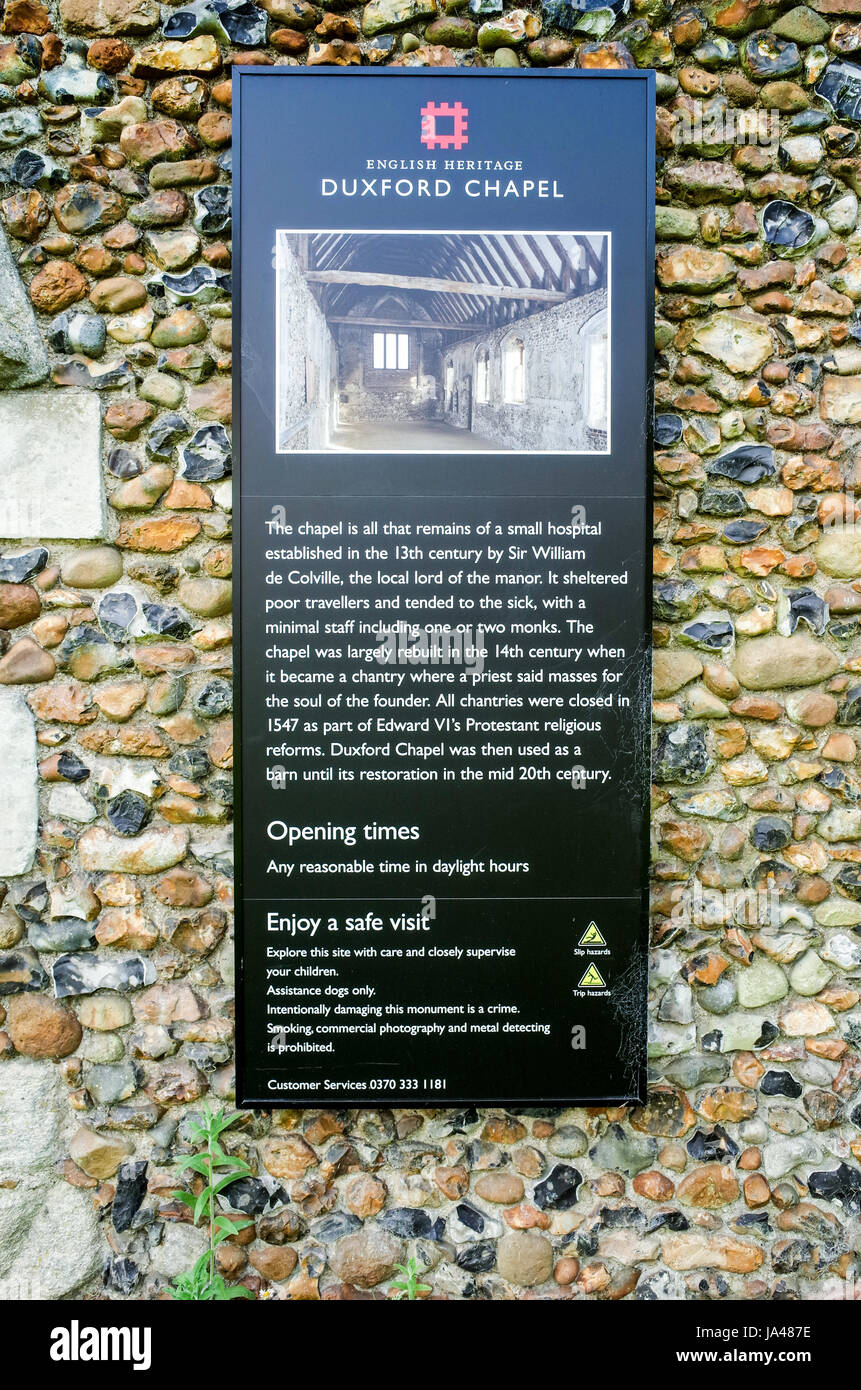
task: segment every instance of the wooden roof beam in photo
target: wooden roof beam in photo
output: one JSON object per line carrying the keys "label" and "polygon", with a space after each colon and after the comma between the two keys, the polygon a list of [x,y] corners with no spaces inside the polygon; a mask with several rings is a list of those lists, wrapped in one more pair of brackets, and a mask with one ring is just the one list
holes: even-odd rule
{"label": "wooden roof beam in photo", "polygon": [[483,240],[490,250],[492,250],[504,273],[504,278],[514,285],[522,285],[524,282],[510,259],[504,242],[501,238],[494,236],[484,236]]}
{"label": "wooden roof beam in photo", "polygon": [[574,265],[567,248],[557,235],[548,233],[548,241],[560,260],[562,277],[562,287],[568,289],[572,286],[580,288],[582,281],[581,273],[578,267]]}
{"label": "wooden roof beam in photo", "polygon": [[429,330],[434,332],[459,333],[469,331],[468,325],[435,319],[429,320],[416,319],[412,320],[344,314],[329,316],[328,323],[393,330]]}
{"label": "wooden roof beam in photo", "polygon": [[440,294],[519,300],[524,299],[553,304],[561,303],[567,296],[560,291],[533,287],[515,287],[503,285],[438,279],[431,277],[362,271],[320,270],[307,272],[307,280],[313,284],[348,286],[353,285],[400,289],[406,291],[424,291]]}
{"label": "wooden roof beam in photo", "polygon": [[543,250],[533,235],[526,235],[525,239],[529,248],[541,266],[545,274],[546,281],[549,286],[554,286],[560,288],[562,279],[558,280]]}

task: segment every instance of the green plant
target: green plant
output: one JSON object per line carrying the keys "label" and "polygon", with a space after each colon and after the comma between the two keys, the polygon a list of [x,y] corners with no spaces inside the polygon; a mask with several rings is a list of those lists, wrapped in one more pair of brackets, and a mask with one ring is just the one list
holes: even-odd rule
{"label": "green plant", "polygon": [[395,1281],[391,1287],[396,1291],[393,1296],[395,1300],[403,1300],[414,1301],[419,1292],[430,1292],[430,1285],[418,1282],[418,1270],[415,1259],[411,1257],[406,1265],[396,1263],[395,1268],[405,1277],[401,1280]]}
{"label": "green plant", "polygon": [[193,1139],[205,1146],[205,1151],[187,1158],[180,1166],[180,1173],[190,1170],[204,1177],[205,1185],[198,1195],[181,1190],[175,1190],[172,1196],[192,1210],[195,1226],[205,1217],[208,1225],[209,1241],[208,1248],[190,1270],[172,1280],[171,1291],[173,1299],[179,1301],[224,1301],[240,1298],[253,1298],[251,1291],[241,1285],[228,1286],[215,1267],[215,1252],[219,1245],[231,1235],[252,1224],[247,1218],[234,1219],[216,1211],[216,1197],[239,1178],[252,1175],[249,1166],[243,1159],[226,1154],[220,1145],[220,1135],[239,1119],[239,1112],[225,1114],[224,1109],[213,1111],[205,1104],[202,1123],[192,1122],[189,1126]]}

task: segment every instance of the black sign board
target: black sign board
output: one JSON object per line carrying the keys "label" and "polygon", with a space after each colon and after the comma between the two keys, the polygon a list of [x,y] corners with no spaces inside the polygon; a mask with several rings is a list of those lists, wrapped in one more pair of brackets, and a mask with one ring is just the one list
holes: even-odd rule
{"label": "black sign board", "polygon": [[520,1103],[611,1103],[640,1097],[644,1083],[649,669],[646,561],[649,492],[654,74],[643,72],[234,68],[237,299],[238,575],[238,1100],[245,1105]]}

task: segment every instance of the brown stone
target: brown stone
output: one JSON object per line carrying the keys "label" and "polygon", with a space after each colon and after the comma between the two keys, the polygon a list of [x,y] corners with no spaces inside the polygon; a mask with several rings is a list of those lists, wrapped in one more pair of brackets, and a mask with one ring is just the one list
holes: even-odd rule
{"label": "brown stone", "polygon": [[515,1143],[526,1137],[526,1128],[521,1122],[504,1115],[493,1115],[486,1121],[482,1133],[482,1139],[490,1143],[505,1144]]}
{"label": "brown stone", "polygon": [[23,1055],[36,1058],[58,1058],[67,1056],[76,1050],[82,1038],[82,1029],[74,1013],[58,1001],[44,994],[29,994],[11,998],[7,1006],[6,1026],[17,1051]]}
{"label": "brown stone", "polygon": [[718,1209],[736,1200],[739,1194],[739,1188],[737,1180],[731,1171],[719,1162],[700,1166],[681,1180],[677,1189],[678,1200],[687,1205],[714,1210]]}
{"label": "brown stone", "polygon": [[56,314],[82,298],[87,290],[87,280],[78,268],[69,261],[55,260],[50,262],[37,272],[30,283],[29,290],[30,297],[36,309],[43,314]]}
{"label": "brown stone", "polygon": [[524,1195],[524,1185],[521,1178],[513,1174],[502,1172],[490,1172],[481,1175],[477,1180],[475,1186],[475,1192],[477,1196],[488,1202],[502,1204],[513,1204],[521,1201]]}
{"label": "brown stone", "polygon": [[40,193],[33,189],[16,193],[4,199],[0,205],[4,219],[10,234],[20,240],[31,242],[35,240],[50,220],[51,210],[49,205]]}
{"label": "brown stone", "polygon": [[635,1192],[639,1195],[651,1201],[662,1202],[668,1201],[673,1197],[675,1189],[673,1181],[657,1170],[648,1170],[648,1171],[637,1174],[632,1185]]}
{"label": "brown stone", "polygon": [[0,685],[10,685],[33,684],[52,680],[56,671],[56,663],[51,655],[40,647],[32,639],[24,637],[14,643],[0,660]]}
{"label": "brown stone", "polygon": [[34,621],[41,613],[41,600],[37,591],[29,585],[23,584],[0,583],[0,628],[12,629]]}
{"label": "brown stone", "polygon": [[95,309],[116,314],[126,313],[147,303],[147,291],[143,282],[133,278],[120,276],[103,279],[91,289],[89,297]]}
{"label": "brown stone", "polygon": [[70,682],[35,691],[27,697],[27,702],[36,717],[43,720],[74,725],[86,725],[96,719],[98,711],[93,708],[91,693],[86,687]]}
{"label": "brown stone", "polygon": [[665,1236],[662,1248],[663,1261],[671,1269],[682,1271],[700,1269],[716,1269],[737,1273],[752,1273],[762,1265],[765,1253],[759,1246],[727,1235],[710,1234],[700,1230]]}
{"label": "brown stone", "polygon": [[768,1183],[760,1173],[754,1173],[745,1178],[743,1186],[745,1202],[748,1207],[753,1210],[766,1206],[771,1198],[771,1192]]}
{"label": "brown stone", "polygon": [[174,907],[204,907],[211,901],[213,894],[212,886],[203,876],[188,869],[177,867],[166,874],[158,881],[154,888],[155,895],[164,905]]}
{"label": "brown stone", "polygon": [[671,1086],[659,1085],[650,1088],[646,1105],[637,1107],[631,1112],[630,1121],[634,1130],[656,1136],[676,1138],[682,1137],[695,1124],[695,1117],[684,1093]]}
{"label": "brown stone", "polygon": [[103,713],[110,719],[123,722],[129,719],[144,703],[146,696],[146,688],[142,681],[128,681],[101,686],[94,691],[93,698]]}
{"label": "brown stone", "polygon": [[362,1230],[337,1240],[329,1253],[329,1263],[336,1276],[345,1283],[361,1289],[372,1288],[391,1277],[395,1271],[395,1264],[401,1261],[403,1254],[401,1242],[380,1227],[368,1226]]}
{"label": "brown stone", "polygon": [[125,41],[115,38],[105,38],[96,40],[90,44],[87,53],[87,61],[90,66],[111,74],[117,73],[126,67],[132,55],[133,50]]}
{"label": "brown stone", "polygon": [[206,34],[200,34],[185,41],[166,40],[144,47],[137,51],[131,63],[131,70],[134,75],[145,77],[171,72],[203,74],[218,72],[222,65],[221,55],[215,38]]}
{"label": "brown stone", "polygon": [[189,392],[188,407],[203,419],[229,424],[232,418],[232,393],[230,381],[217,379],[191,388]]}
{"label": "brown stone", "polygon": [[570,1286],[578,1276],[580,1269],[579,1259],[568,1256],[558,1260],[554,1266],[553,1275],[554,1281],[561,1286]]}
{"label": "brown stone", "polygon": [[366,1220],[375,1216],[383,1209],[388,1193],[385,1183],[379,1179],[368,1174],[359,1174],[349,1180],[344,1188],[344,1198],[346,1206],[351,1212],[362,1220]]}
{"label": "brown stone", "polygon": [[214,149],[220,149],[230,144],[232,137],[232,122],[230,116],[222,112],[209,111],[200,117],[197,127],[198,133],[204,144]]}
{"label": "brown stone", "polygon": [[63,231],[75,234],[101,230],[120,220],[123,216],[124,202],[119,193],[103,187],[98,183],[90,181],[81,183],[72,182],[64,186],[54,197],[54,214],[58,224]]}
{"label": "brown stone", "polygon": [[722,1086],[704,1094],[697,1107],[698,1113],[708,1120],[717,1123],[738,1123],[752,1115],[757,1109],[756,1097],[750,1090],[737,1087]]}
{"label": "brown stone", "polygon": [[24,33],[44,35],[51,29],[51,21],[49,13],[40,0],[7,0],[3,16],[2,33],[9,35]]}
{"label": "brown stone", "polygon": [[433,1177],[436,1184],[443,1193],[452,1200],[457,1200],[465,1195],[469,1188],[469,1173],[467,1169],[459,1164],[455,1166],[441,1166],[434,1169]]}
{"label": "brown stone", "polygon": [[534,1231],[518,1230],[505,1235],[499,1240],[497,1248],[497,1266],[500,1274],[508,1282],[518,1287],[532,1287],[544,1283],[551,1278],[554,1265],[553,1249],[548,1238]]}
{"label": "brown stone", "polygon": [[298,1256],[295,1250],[289,1246],[280,1247],[269,1245],[253,1249],[249,1256],[250,1264],[269,1282],[279,1282],[289,1277],[293,1272],[298,1262]]}
{"label": "brown stone", "polygon": [[158,931],[147,919],[142,910],[117,908],[106,912],[99,921],[95,933],[97,941],[102,945],[126,949],[131,951],[150,950],[157,944],[159,937]]}
{"label": "brown stone", "polygon": [[112,1178],[132,1150],[130,1142],[115,1135],[109,1136],[102,1136],[82,1126],[74,1135],[70,1143],[70,1156],[81,1170],[90,1177],[101,1179]]}
{"label": "brown stone", "polygon": [[137,522],[123,521],[115,541],[116,545],[122,548],[153,553],[172,553],[185,547],[200,533],[201,523],[195,518],[179,516],[144,520]]}
{"label": "brown stone", "polygon": [[116,438],[122,440],[132,440],[136,438],[145,424],[149,422],[155,414],[154,406],[146,402],[137,400],[129,400],[111,404],[106,410],[104,420],[106,429]]}
{"label": "brown stone", "polygon": [[317,1165],[319,1159],[313,1148],[297,1133],[273,1134],[264,1141],[261,1150],[262,1161],[266,1171],[276,1178],[291,1179],[302,1178],[309,1168]]}
{"label": "brown stone", "polygon": [[144,166],[151,164],[158,160],[178,160],[199,148],[199,143],[187,128],[175,120],[156,120],[126,125],[121,131],[120,144],[122,152],[131,163]]}

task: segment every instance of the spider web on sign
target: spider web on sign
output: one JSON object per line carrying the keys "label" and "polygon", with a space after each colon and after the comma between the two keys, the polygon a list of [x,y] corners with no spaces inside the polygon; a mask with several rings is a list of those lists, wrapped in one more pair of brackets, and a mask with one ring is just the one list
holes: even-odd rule
{"label": "spider web on sign", "polygon": [[644,954],[638,950],[633,955],[627,967],[612,985],[610,1007],[618,1029],[619,1039],[616,1056],[624,1065],[624,1089],[632,1096],[638,1093],[643,1068],[646,1060],[648,967]]}

